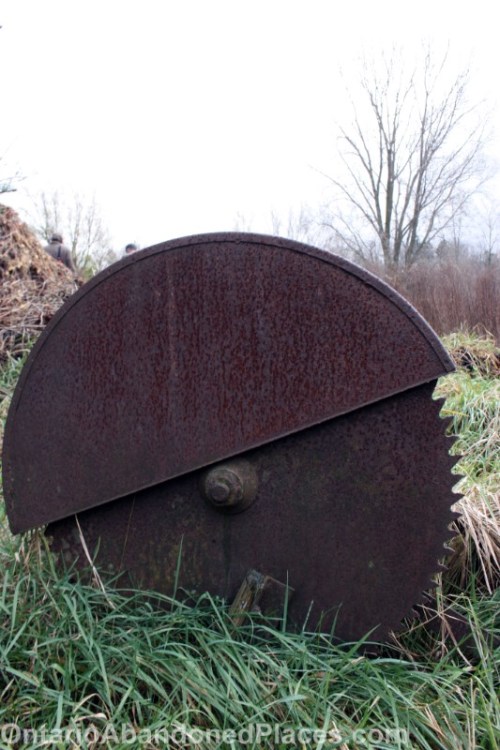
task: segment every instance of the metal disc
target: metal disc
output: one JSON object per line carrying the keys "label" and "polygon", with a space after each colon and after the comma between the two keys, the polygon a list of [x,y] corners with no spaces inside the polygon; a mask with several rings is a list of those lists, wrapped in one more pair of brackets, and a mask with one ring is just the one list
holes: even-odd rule
{"label": "metal disc", "polygon": [[[231,496],[222,490],[207,500],[204,471],[197,471],[78,515],[79,528],[72,517],[48,526],[48,534],[54,537],[54,547],[70,562],[88,563],[81,544],[82,535],[100,570],[122,575],[121,585],[141,586],[172,594],[180,558],[178,584],[185,592],[206,591],[232,600],[248,571],[252,569],[289,586],[294,592],[288,607],[289,619],[297,626],[335,628],[335,635],[343,640],[357,639],[372,630],[372,638],[380,639],[397,624],[430,585],[449,532],[453,458],[449,457],[438,403],[432,400],[433,384],[421,386],[240,455],[239,460],[252,467],[256,483],[250,502],[241,507],[219,504]],[[218,468],[222,488],[229,475]]]}
{"label": "metal disc", "polygon": [[6,427],[3,458],[4,486],[9,523],[15,533],[48,523],[56,550],[84,565],[82,538],[100,566],[122,576],[123,582],[171,593],[177,569],[182,590],[208,591],[232,600],[250,569],[293,589],[288,614],[295,623],[334,629],[340,639],[358,638],[369,630],[378,638],[395,626],[428,586],[449,534],[452,464],[437,403],[430,398],[436,379],[454,367],[435,334],[410,305],[380,280],[341,258],[292,241],[256,235],[224,234],[185,238],[150,248],[113,265],[76,293],[55,316],[32,351],[14,394]]}

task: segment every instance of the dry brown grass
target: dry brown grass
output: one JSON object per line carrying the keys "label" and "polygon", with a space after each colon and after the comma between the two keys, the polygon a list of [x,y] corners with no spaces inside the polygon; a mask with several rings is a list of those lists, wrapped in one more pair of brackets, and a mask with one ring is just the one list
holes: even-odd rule
{"label": "dry brown grass", "polygon": [[390,274],[379,268],[373,268],[374,272],[384,278],[406,298],[423,316],[438,333],[442,335],[461,330],[476,330],[480,333],[489,333],[500,343],[500,261],[487,265],[475,259],[468,258],[459,261],[423,262],[408,270]]}

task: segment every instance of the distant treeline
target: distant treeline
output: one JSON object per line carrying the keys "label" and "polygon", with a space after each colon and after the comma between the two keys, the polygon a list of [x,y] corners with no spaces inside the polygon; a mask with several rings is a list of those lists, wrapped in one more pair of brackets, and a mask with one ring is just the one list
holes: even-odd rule
{"label": "distant treeline", "polygon": [[500,262],[497,258],[488,263],[470,256],[465,258],[422,261],[407,270],[402,269],[394,273],[387,272],[382,266],[370,266],[370,270],[383,278],[400,292],[423,316],[439,334],[445,334],[462,329],[470,330],[489,331],[500,343]]}

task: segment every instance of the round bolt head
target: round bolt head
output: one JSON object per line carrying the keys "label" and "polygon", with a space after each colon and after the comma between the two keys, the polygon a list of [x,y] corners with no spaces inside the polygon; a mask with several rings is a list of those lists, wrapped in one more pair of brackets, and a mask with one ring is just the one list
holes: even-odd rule
{"label": "round bolt head", "polygon": [[201,491],[205,498],[218,508],[236,511],[243,510],[253,502],[257,493],[257,475],[251,464],[243,460],[235,460],[225,462],[210,469],[203,475],[201,482]]}

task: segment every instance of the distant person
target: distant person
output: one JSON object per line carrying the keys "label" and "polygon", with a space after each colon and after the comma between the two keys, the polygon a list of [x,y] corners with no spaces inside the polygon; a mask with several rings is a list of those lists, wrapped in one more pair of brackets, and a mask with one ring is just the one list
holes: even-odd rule
{"label": "distant person", "polygon": [[138,245],[134,243],[128,243],[125,248],[124,255],[129,255],[138,251],[139,249]]}
{"label": "distant person", "polygon": [[54,232],[51,237],[50,244],[46,245],[44,249],[55,259],[61,262],[68,268],[75,273],[76,270],[70,250],[63,243],[63,238],[61,234]]}

